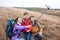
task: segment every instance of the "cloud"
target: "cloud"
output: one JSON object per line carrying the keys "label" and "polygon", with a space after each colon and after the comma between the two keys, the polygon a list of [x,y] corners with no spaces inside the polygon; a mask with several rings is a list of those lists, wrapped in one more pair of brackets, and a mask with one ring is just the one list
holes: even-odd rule
{"label": "cloud", "polygon": [[52,8],[60,8],[60,4],[59,6],[60,2],[60,0],[0,0],[0,7],[44,7],[44,9],[46,4],[50,6]]}

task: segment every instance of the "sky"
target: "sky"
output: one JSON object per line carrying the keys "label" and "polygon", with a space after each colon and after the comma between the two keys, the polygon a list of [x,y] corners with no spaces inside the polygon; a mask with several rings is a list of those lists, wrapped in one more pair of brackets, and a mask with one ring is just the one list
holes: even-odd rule
{"label": "sky", "polygon": [[50,7],[51,8],[55,9],[56,8],[60,9],[60,0],[0,0],[0,7],[39,7],[46,8],[46,5]]}

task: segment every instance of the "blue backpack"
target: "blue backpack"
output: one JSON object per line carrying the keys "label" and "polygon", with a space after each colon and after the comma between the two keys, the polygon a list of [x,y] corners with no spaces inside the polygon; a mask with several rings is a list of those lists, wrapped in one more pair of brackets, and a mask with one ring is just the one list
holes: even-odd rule
{"label": "blue backpack", "polygon": [[7,37],[11,38],[13,36],[13,32],[11,31],[13,31],[14,23],[15,23],[14,19],[10,19],[12,20],[8,20],[7,23],[6,31]]}

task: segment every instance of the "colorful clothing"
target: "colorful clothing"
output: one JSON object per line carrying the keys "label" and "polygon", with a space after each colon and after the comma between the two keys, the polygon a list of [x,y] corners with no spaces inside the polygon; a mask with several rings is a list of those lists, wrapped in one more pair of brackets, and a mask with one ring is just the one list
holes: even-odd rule
{"label": "colorful clothing", "polygon": [[15,39],[19,38],[20,35],[18,34],[20,34],[22,30],[26,29],[26,26],[24,26],[24,27],[18,24],[15,24],[14,27],[13,31],[14,35],[13,37],[12,35],[12,40],[17,40]]}
{"label": "colorful clothing", "polygon": [[[31,36],[30,32],[32,29],[32,25],[30,28],[26,28],[23,32],[24,32],[24,36],[25,40],[30,40],[30,36]],[[26,26],[31,25],[33,24],[29,21],[30,20],[25,18],[23,20],[25,21],[22,22],[22,26]],[[29,32],[26,31],[30,30],[29,31]]]}
{"label": "colorful clothing", "polygon": [[[28,20],[30,19],[22,19],[25,21],[22,22],[22,26],[26,26],[31,25],[33,24]],[[23,32],[27,32],[29,29],[31,32],[32,28],[31,26],[30,28],[26,28]]]}

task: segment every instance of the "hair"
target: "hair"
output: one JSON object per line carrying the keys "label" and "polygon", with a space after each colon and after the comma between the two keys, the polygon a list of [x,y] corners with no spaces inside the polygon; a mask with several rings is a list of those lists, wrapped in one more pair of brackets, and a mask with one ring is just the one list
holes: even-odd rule
{"label": "hair", "polygon": [[33,18],[35,17],[33,16],[29,16]]}
{"label": "hair", "polygon": [[30,16],[29,19],[32,20],[30,19],[35,17],[34,16]]}
{"label": "hair", "polygon": [[15,20],[15,23],[17,23],[19,17],[18,16]]}
{"label": "hair", "polygon": [[34,18],[34,16],[30,16],[29,19],[30,22],[33,23],[33,21],[31,21],[31,18]]}
{"label": "hair", "polygon": [[23,15],[26,16],[24,15],[28,15],[28,13],[26,11]]}
{"label": "hair", "polygon": [[12,26],[11,24],[12,28],[14,28],[14,26],[17,22],[19,17],[18,16],[15,20],[13,25]]}

